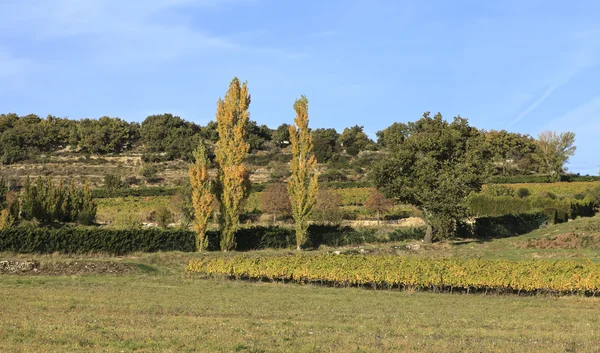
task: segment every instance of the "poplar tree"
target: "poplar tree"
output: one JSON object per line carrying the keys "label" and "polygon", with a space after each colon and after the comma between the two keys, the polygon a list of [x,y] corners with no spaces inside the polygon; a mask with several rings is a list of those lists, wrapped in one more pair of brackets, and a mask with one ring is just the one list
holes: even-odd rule
{"label": "poplar tree", "polygon": [[308,115],[308,100],[304,95],[294,103],[294,109],[296,113],[295,121],[295,126],[290,126],[290,140],[292,148],[291,173],[291,178],[288,186],[288,190],[292,211],[292,215],[295,221],[296,243],[298,251],[306,241],[308,226],[308,222],[315,202],[318,191],[316,168],[317,161],[313,153],[312,135],[308,127],[309,120]]}
{"label": "poplar tree", "polygon": [[220,202],[220,228],[221,238],[220,247],[224,252],[235,248],[235,234],[239,227],[239,217],[243,208],[244,201],[248,195],[249,186],[248,171],[243,164],[250,147],[247,141],[247,126],[249,119],[248,109],[251,101],[246,82],[241,84],[238,78],[234,78],[231,82],[228,90],[224,98],[218,101],[216,116],[219,138],[216,144],[215,152],[218,171],[217,195]]}
{"label": "poplar tree", "polygon": [[213,210],[213,196],[211,193],[211,187],[208,172],[208,160],[204,146],[201,142],[196,151],[192,152],[195,162],[189,166],[189,175],[192,192],[192,203],[194,211],[193,227],[197,234],[196,239],[196,247],[198,251],[202,251],[206,249],[208,245],[208,239],[206,236],[206,232],[209,218]]}

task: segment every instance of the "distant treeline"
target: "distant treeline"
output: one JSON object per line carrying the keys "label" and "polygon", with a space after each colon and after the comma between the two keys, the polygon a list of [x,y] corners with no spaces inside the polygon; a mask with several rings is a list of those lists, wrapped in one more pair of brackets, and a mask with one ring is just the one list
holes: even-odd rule
{"label": "distant treeline", "polygon": [[[45,153],[54,152],[68,148],[73,151],[96,154],[114,154],[134,150],[143,152],[145,162],[156,162],[179,159],[190,160],[192,152],[202,140],[210,146],[218,139],[217,124],[212,120],[204,127],[170,114],[150,115],[142,123],[128,122],[116,117],[102,117],[98,119],[83,119],[79,120],[57,117],[50,115],[45,118],[32,114],[24,116],[10,113],[0,115],[0,162],[5,165],[27,160],[37,160]],[[341,155],[356,156],[362,151],[391,151],[406,138],[410,124],[394,123],[377,134],[377,141],[372,140],[364,133],[362,125],[346,128],[340,133],[332,128],[313,129],[314,153],[319,163],[342,161]],[[508,176],[546,172],[543,163],[536,156],[538,152],[538,145],[533,137],[523,134],[492,130],[484,131],[487,145],[480,147],[490,149],[494,163],[494,174]],[[283,124],[275,129],[250,121],[247,127],[248,139],[252,153],[261,150],[276,151],[280,148],[287,146],[289,138],[289,124]]]}

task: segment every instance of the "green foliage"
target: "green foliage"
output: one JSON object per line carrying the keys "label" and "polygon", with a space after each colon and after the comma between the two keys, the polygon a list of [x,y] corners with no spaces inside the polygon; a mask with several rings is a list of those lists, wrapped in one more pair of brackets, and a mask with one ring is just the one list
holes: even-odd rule
{"label": "green foliage", "polygon": [[[488,179],[488,183],[493,184],[511,184],[534,183],[552,183],[552,179],[550,175],[523,175],[519,176],[493,176]],[[563,174],[559,176],[561,182],[589,182],[600,181],[600,176],[584,176],[572,174]]]}
{"label": "green foliage", "polygon": [[316,159],[318,163],[325,163],[331,160],[340,150],[339,140],[339,135],[335,129],[331,128],[327,129],[320,128],[313,130],[313,138],[314,154]]}
{"label": "green foliage", "polygon": [[401,144],[408,135],[410,131],[408,125],[402,123],[394,122],[392,125],[383,130],[377,132],[376,135],[378,139],[377,142],[380,146],[385,147],[392,150]]}
{"label": "green foliage", "polygon": [[474,224],[470,227],[463,225],[461,236],[473,237],[485,239],[492,238],[499,238],[516,236],[526,234],[539,228],[551,219],[546,212],[531,212],[533,213],[509,214],[493,217],[481,217],[476,220]]}
{"label": "green foliage", "polygon": [[104,188],[110,192],[114,192],[116,190],[121,189],[124,185],[119,174],[105,174],[104,177]]}
{"label": "green foliage", "polygon": [[120,153],[133,147],[140,137],[140,127],[138,123],[129,123],[118,118],[112,118],[104,116],[98,119],[83,119],[78,122],[75,129],[71,132],[70,141],[72,146],[77,147],[83,151],[93,153]]}
{"label": "green foliage", "polygon": [[527,188],[525,188],[521,187],[523,188],[518,188],[516,193],[518,197],[523,198],[529,197],[531,194],[530,190]]}
{"label": "green foliage", "polygon": [[158,169],[156,165],[152,164],[146,164],[141,168],[140,172],[143,177],[149,182],[153,182],[157,180]]}
{"label": "green foliage", "polygon": [[378,256],[326,255],[273,256],[253,257],[238,256],[226,258],[204,258],[191,260],[186,268],[187,272],[208,275],[225,275],[231,278],[282,280],[287,282],[312,283],[325,283],[333,285],[368,286],[378,288],[390,288],[483,291],[531,292],[574,293],[596,293],[600,288],[600,264],[587,261],[546,261],[536,260],[518,261],[450,258],[446,259],[434,259],[418,257]]}
{"label": "green foliage", "polygon": [[61,184],[54,184],[50,178],[44,178],[38,177],[34,184],[28,177],[22,190],[21,205],[21,217],[26,220],[36,220],[44,223],[59,222],[73,222],[77,221],[86,224],[90,224],[94,222],[96,215],[96,205],[94,201],[90,190],[87,184],[82,188],[77,188],[73,182],[68,186]]}
{"label": "green foliage", "polygon": [[168,208],[163,206],[152,212],[151,211],[150,217],[149,217],[151,221],[156,222],[160,228],[166,229],[173,221],[174,223],[174,215],[172,211]]}
{"label": "green foliage", "polygon": [[364,127],[356,125],[349,128],[345,128],[341,135],[339,137],[340,145],[344,147],[346,151],[349,155],[356,156],[361,151],[366,150],[369,146],[375,144],[370,139],[363,131]]}
{"label": "green foliage", "polygon": [[576,148],[574,145],[575,139],[575,133],[571,132],[566,132],[558,134],[553,131],[545,131],[540,133],[536,142],[538,147],[538,153],[534,155],[542,167],[544,171],[550,174],[552,181],[560,181],[560,175],[564,173],[565,169],[565,165],[568,161],[570,157],[574,155]]}
{"label": "green foliage", "polygon": [[273,141],[279,145],[281,146],[290,143],[289,124],[284,123],[279,126],[273,133]]}
{"label": "green foliage", "polygon": [[[421,120],[409,124],[409,132],[403,143],[397,146],[391,154],[376,165],[373,172],[376,186],[387,196],[416,206],[424,212],[425,219],[432,228],[437,238],[444,238],[454,234],[457,221],[464,218],[467,212],[466,198],[470,193],[479,191],[488,173],[490,166],[484,138],[481,132],[469,125],[466,119],[457,116],[451,124],[444,120],[439,112],[432,118],[427,111]],[[428,232],[426,240],[431,242],[432,232]]]}
{"label": "green foliage", "polygon": [[[584,217],[589,217],[591,212],[595,207],[595,203],[588,199],[578,200],[573,198],[569,199],[564,199],[536,197],[529,197],[525,198],[506,196],[493,196],[486,194],[471,194],[468,199],[468,204],[469,212],[472,216],[481,217],[491,217],[507,215],[516,215],[534,212],[538,212],[546,210],[547,213],[556,213],[565,214],[567,219],[570,217],[574,218],[579,216]],[[556,219],[562,219],[561,216]]]}
{"label": "green foliage", "polygon": [[147,154],[146,161],[161,159],[152,156],[155,155],[162,156],[164,160],[172,160],[177,159],[192,160],[192,152],[198,145],[200,141],[200,127],[191,122],[187,122],[179,117],[171,114],[163,114],[149,116],[142,122],[140,132],[141,139]]}
{"label": "green foliage", "polygon": [[55,229],[49,228],[12,227],[6,230],[0,231],[0,251],[8,251],[18,253],[89,253],[102,252],[119,255],[135,252],[180,251],[191,252],[195,250],[195,234],[188,230],[133,229],[121,230],[90,227],[63,227]]}
{"label": "green foliage", "polygon": [[494,197],[499,196],[507,196],[511,197],[515,196],[515,190],[512,188],[503,185],[499,185],[493,184],[488,186],[488,187],[484,189],[484,193],[486,194]]}
{"label": "green foliage", "polygon": [[537,171],[541,168],[534,161],[534,156],[538,151],[536,141],[528,135],[524,135],[517,133],[513,133],[502,130],[498,131],[492,130],[485,133],[486,140],[490,149],[496,170],[495,172],[503,175],[519,173],[528,173],[532,171]]}

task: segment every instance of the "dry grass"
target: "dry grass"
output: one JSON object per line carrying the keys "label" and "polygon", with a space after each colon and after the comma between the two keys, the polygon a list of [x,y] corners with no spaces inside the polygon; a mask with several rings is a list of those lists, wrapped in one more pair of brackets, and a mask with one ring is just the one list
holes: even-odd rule
{"label": "dry grass", "polygon": [[36,351],[41,352],[93,351],[104,352],[433,352],[529,352],[597,352],[598,320],[600,313],[600,299],[573,297],[564,298],[466,295],[373,291],[348,288],[342,289],[306,286],[196,279],[160,271],[154,273],[116,276],[34,277],[0,276],[0,296],[6,299],[0,302],[0,345],[2,352]]}

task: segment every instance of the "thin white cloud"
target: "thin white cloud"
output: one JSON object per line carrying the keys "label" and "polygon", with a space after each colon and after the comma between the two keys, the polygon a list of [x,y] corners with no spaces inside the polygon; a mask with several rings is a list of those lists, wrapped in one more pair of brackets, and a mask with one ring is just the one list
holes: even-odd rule
{"label": "thin white cloud", "polygon": [[561,68],[555,73],[550,75],[549,79],[542,82],[541,87],[547,87],[541,96],[519,113],[515,119],[508,126],[512,127],[528,115],[544,102],[559,88],[565,85],[574,77],[592,66],[596,65],[596,59],[600,45],[600,31],[590,30],[583,32],[578,32],[573,34],[572,39],[576,43],[576,48],[573,52],[568,53]]}

